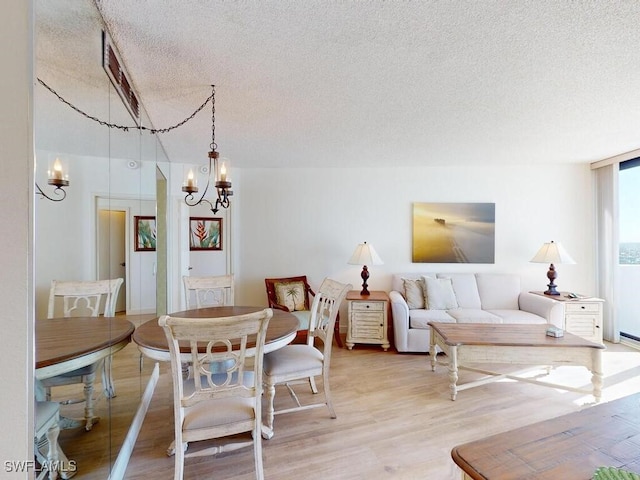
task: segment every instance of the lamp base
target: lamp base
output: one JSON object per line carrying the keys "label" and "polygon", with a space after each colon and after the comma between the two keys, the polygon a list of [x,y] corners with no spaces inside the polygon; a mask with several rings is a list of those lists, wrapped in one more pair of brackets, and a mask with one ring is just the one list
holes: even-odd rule
{"label": "lamp base", "polygon": [[546,295],[560,295],[560,291],[559,293],[556,289],[556,285],[550,284],[548,284],[548,290],[544,291],[543,293]]}
{"label": "lamp base", "polygon": [[547,278],[548,278],[550,282],[547,286],[548,286],[548,290],[543,293],[546,295],[551,295],[556,296],[561,294],[556,290],[556,286],[554,282],[554,281],[557,277],[557,272],[556,274],[555,268],[553,264],[550,264],[549,270],[548,270],[547,274]]}
{"label": "lamp base", "polygon": [[361,277],[363,281],[362,288],[363,286],[361,293],[360,291],[360,295],[370,295],[370,293],[367,288],[368,287],[367,283],[368,277],[369,279],[369,274],[367,266],[365,264],[361,273]]}

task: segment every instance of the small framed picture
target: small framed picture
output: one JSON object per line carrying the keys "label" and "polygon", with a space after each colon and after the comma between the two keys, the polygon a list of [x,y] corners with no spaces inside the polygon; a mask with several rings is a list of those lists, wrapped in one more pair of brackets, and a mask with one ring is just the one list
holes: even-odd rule
{"label": "small framed picture", "polygon": [[222,218],[191,217],[189,226],[190,250],[222,250]]}
{"label": "small framed picture", "polygon": [[155,216],[135,216],[134,219],[135,251],[156,251],[156,220]]}

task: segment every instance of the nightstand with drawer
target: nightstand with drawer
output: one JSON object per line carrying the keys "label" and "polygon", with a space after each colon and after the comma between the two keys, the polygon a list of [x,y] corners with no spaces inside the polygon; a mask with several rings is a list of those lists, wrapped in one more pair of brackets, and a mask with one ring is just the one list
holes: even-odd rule
{"label": "nightstand with drawer", "polygon": [[594,342],[599,343],[603,343],[603,306],[604,300],[599,298],[579,295],[575,298],[568,297],[569,292],[562,292],[557,296],[553,296],[545,295],[541,292],[532,292],[534,293],[548,297],[563,304],[564,310],[564,324],[563,329],[570,333],[577,335]]}
{"label": "nightstand with drawer", "polygon": [[361,295],[359,291],[349,291],[346,297],[348,308],[348,327],[346,341],[347,348],[351,350],[356,343],[375,344],[380,344],[385,351],[390,347],[387,331],[389,300],[387,293],[382,291],[371,291],[369,295]]}

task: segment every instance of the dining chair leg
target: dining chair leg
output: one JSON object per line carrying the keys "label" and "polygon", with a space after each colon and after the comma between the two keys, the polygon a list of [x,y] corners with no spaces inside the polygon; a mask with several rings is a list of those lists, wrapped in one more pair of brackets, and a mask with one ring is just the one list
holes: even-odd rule
{"label": "dining chair leg", "polygon": [[274,435],[274,431],[273,427],[275,414],[274,409],[275,385],[271,384],[266,384],[266,423],[262,427],[262,434],[263,438],[267,439],[271,439]]}
{"label": "dining chair leg", "polygon": [[49,470],[49,480],[56,480],[58,476],[57,465],[59,459],[58,444],[58,438],[60,430],[58,423],[57,423],[48,430],[45,435],[48,443],[48,448],[47,459],[49,462],[49,467],[53,466],[55,467]]}

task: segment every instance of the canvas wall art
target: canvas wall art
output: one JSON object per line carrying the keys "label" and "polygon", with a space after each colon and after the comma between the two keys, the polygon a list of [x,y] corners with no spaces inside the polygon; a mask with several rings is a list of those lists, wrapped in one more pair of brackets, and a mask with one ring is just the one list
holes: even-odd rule
{"label": "canvas wall art", "polygon": [[495,203],[413,203],[413,230],[412,263],[466,263],[491,264],[495,262]]}
{"label": "canvas wall art", "polygon": [[155,216],[135,216],[134,221],[135,251],[156,251],[156,221]]}
{"label": "canvas wall art", "polygon": [[222,218],[191,217],[189,229],[190,245],[190,250],[222,250]]}

